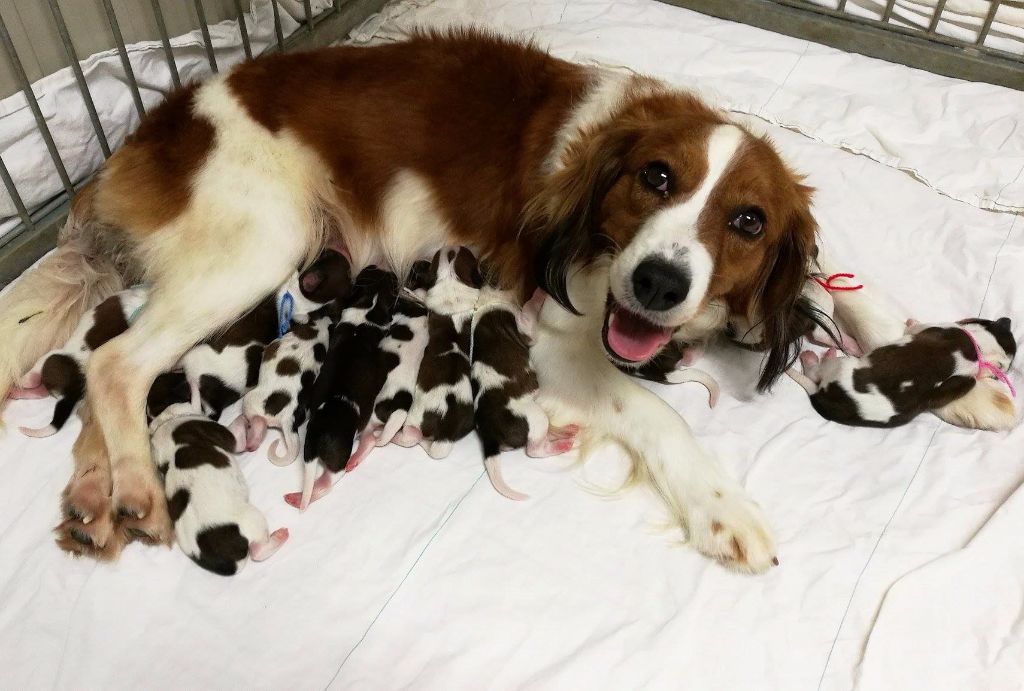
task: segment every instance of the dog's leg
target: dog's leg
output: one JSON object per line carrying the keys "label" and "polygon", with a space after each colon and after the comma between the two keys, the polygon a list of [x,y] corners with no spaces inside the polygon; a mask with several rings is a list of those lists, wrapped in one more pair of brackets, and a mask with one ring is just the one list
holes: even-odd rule
{"label": "dog's leg", "polygon": [[601,346],[603,303],[608,287],[600,268],[590,272],[579,271],[570,285],[574,302],[586,317],[574,317],[550,299],[542,309],[537,342],[530,354],[541,386],[542,401],[556,416],[554,420],[580,421],[587,435],[607,435],[625,447],[637,463],[642,463],[652,488],[662,498],[674,521],[687,533],[691,546],[739,572],[762,573],[777,562],[773,536],[761,511],[737,482],[728,476],[714,459],[700,448],[684,420],[669,405],[616,369],[606,357]]}
{"label": "dog's leg", "polygon": [[206,254],[190,253],[178,258],[186,264],[180,274],[169,273],[166,280],[154,283],[147,303],[129,330],[99,348],[88,363],[87,394],[107,445],[112,467],[114,508],[128,530],[149,536],[150,541],[171,544],[172,533],[162,486],[150,458],[149,439],[145,422],[145,399],[155,376],[171,368],[188,349],[240,315],[286,280],[304,252],[302,236],[275,228],[277,256],[262,250],[256,257],[250,252]]}
{"label": "dog's leg", "polygon": [[110,465],[100,428],[88,411],[88,406],[83,406],[80,412],[83,423],[82,429],[73,447],[74,470],[62,496],[62,512],[65,518],[55,529],[56,541],[60,548],[76,556],[84,555],[107,561],[116,559],[127,542],[126,534],[115,526],[110,504],[111,484]]}

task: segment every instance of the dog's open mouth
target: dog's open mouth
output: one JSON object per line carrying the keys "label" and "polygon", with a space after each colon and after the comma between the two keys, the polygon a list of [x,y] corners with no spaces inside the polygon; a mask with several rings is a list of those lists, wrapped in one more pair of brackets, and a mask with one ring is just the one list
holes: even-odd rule
{"label": "dog's open mouth", "polygon": [[609,296],[607,305],[603,330],[604,345],[609,352],[625,361],[636,362],[647,360],[669,341],[672,335],[672,328],[655,324],[621,306],[613,297]]}

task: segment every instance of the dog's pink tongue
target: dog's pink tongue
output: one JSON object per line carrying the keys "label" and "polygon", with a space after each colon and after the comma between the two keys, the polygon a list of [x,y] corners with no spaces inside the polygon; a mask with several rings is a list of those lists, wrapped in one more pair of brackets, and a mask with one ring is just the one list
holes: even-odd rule
{"label": "dog's pink tongue", "polygon": [[640,361],[649,358],[671,338],[671,329],[657,326],[635,315],[623,310],[613,310],[609,319],[607,338],[608,344],[615,354],[626,360],[633,361]]}

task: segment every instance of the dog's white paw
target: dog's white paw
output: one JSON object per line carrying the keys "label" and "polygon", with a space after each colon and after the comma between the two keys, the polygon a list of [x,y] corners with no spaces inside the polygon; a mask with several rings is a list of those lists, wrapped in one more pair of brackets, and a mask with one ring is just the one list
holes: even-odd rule
{"label": "dog's white paw", "polygon": [[725,566],[739,572],[761,574],[778,563],[774,538],[761,509],[741,491],[723,489],[714,491],[704,500],[691,506],[688,512],[687,530],[690,544],[701,553],[717,560]]}

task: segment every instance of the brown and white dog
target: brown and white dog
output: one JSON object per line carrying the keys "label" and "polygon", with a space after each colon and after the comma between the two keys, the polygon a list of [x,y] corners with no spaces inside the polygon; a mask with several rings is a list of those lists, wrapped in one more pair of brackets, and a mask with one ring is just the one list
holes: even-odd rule
{"label": "brown and white dog", "polygon": [[119,283],[116,276],[143,277],[151,287],[151,302],[128,331],[96,352],[88,367],[88,398],[103,434],[112,470],[111,511],[130,510],[157,534],[169,531],[150,507],[164,498],[151,466],[143,403],[151,381],[196,343],[225,326],[283,283],[299,262],[312,260],[324,246],[346,246],[356,270],[377,262],[404,276],[414,260],[448,244],[463,245],[501,269],[501,284],[518,285],[524,298],[538,285],[553,297],[543,308],[540,339],[552,361],[538,369],[541,385],[558,378],[553,394],[574,419],[630,448],[696,548],[740,571],[763,572],[771,566],[776,550],[766,521],[754,503],[695,443],[682,418],[612,365],[638,366],[656,354],[678,328],[706,317],[710,305],[763,319],[768,353],[759,385],[765,389],[792,363],[799,324],[793,317],[815,239],[809,188],[786,166],[770,142],[752,134],[694,96],[634,73],[568,63],[527,44],[464,30],[375,47],[341,47],[260,57],[199,85],[182,89],[153,111],[76,200],[57,252],[21,279],[0,303],[0,391],[64,336],[80,314]]}

